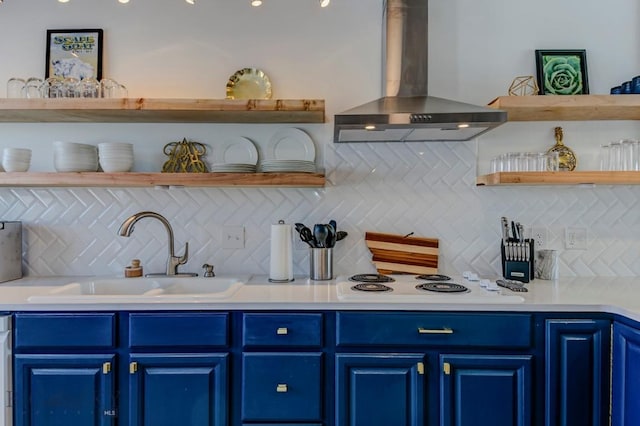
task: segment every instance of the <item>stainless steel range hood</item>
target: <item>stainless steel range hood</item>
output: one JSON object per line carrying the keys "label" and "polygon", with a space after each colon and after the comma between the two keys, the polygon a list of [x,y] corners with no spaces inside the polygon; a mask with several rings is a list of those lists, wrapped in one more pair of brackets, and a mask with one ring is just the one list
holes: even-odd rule
{"label": "stainless steel range hood", "polygon": [[507,118],[506,112],[489,108],[428,96],[428,0],[386,0],[385,13],[386,19],[384,56],[386,65],[384,69],[386,96],[335,115],[334,120],[334,143],[351,142],[464,141],[477,136],[505,122]]}

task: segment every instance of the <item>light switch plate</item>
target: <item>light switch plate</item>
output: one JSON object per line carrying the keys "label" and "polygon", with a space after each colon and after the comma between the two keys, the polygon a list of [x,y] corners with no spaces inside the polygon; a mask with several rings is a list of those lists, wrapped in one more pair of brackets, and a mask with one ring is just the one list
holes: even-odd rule
{"label": "light switch plate", "polygon": [[588,241],[587,228],[576,227],[574,228],[565,228],[565,249],[582,250],[586,250],[588,247]]}

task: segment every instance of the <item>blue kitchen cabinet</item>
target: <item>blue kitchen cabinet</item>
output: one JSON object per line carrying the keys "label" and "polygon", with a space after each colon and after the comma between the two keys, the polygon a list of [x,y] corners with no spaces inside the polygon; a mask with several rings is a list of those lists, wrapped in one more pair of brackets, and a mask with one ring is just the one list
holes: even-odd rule
{"label": "blue kitchen cabinet", "polygon": [[378,353],[374,354],[336,354],[336,426],[386,426],[390,425],[419,426],[424,425],[425,407],[424,401],[425,385],[424,364],[425,354],[403,354]]}
{"label": "blue kitchen cabinet", "polygon": [[612,390],[612,411],[611,426],[635,426],[640,425],[640,330],[615,321],[613,328]]}
{"label": "blue kitchen cabinet", "polygon": [[275,426],[286,424],[291,426],[315,424],[322,424],[325,414],[324,394],[326,387],[325,355],[322,351],[324,339],[324,314],[311,312],[300,313],[268,312],[242,313],[241,393],[240,414],[243,425],[258,422]]}
{"label": "blue kitchen cabinet", "polygon": [[195,353],[197,354],[131,354],[129,360],[129,426],[174,426],[178,425],[201,426],[227,426],[228,376],[228,354]]}
{"label": "blue kitchen cabinet", "polygon": [[116,353],[115,325],[117,320],[114,313],[17,313],[14,317],[14,372],[15,426],[102,426],[113,425],[118,412],[115,387]]}
{"label": "blue kitchen cabinet", "polygon": [[115,356],[111,354],[17,354],[15,358],[15,426],[106,426],[113,425],[116,414],[116,408],[113,367],[115,363]]}
{"label": "blue kitchen cabinet", "polygon": [[440,359],[440,425],[445,426],[453,425],[460,426],[489,425],[494,426],[531,426],[531,419],[533,399],[532,374],[532,355],[493,355],[441,354]]}
{"label": "blue kitchen cabinet", "polygon": [[545,404],[546,408],[545,426],[605,426],[609,424],[608,402],[609,394],[609,370],[611,322],[607,320],[575,319],[547,319],[546,324]]}

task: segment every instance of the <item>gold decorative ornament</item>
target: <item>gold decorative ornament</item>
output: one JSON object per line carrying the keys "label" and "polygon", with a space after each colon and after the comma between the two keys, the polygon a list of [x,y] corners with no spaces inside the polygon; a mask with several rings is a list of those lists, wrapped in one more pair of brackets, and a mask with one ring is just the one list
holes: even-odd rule
{"label": "gold decorative ornament", "polygon": [[185,137],[182,142],[173,142],[169,143],[164,146],[164,152],[169,158],[163,165],[162,172],[173,173],[203,173],[208,171],[206,165],[201,159],[206,153],[206,146],[197,142],[188,142]]}
{"label": "gold decorative ornament", "polygon": [[510,96],[531,96],[539,94],[539,88],[537,84],[536,79],[532,76],[519,76],[514,79],[509,88],[508,92]]}
{"label": "gold decorative ornament", "polygon": [[554,131],[555,135],[556,144],[546,152],[558,152],[558,165],[560,171],[572,171],[576,169],[577,163],[577,159],[573,151],[568,147],[563,144],[563,131],[561,127],[555,127]]}

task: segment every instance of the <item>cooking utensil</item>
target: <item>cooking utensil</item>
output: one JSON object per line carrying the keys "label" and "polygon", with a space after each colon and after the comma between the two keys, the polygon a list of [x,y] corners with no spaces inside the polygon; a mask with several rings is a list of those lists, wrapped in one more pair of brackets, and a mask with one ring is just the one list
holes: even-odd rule
{"label": "cooking utensil", "polygon": [[330,223],[336,221],[330,221],[330,222],[327,226],[327,231],[326,242],[325,240],[326,247],[331,248],[335,246],[336,238],[336,231],[335,227]]}
{"label": "cooking utensil", "polygon": [[322,248],[326,247],[326,241],[328,233],[327,225],[323,224],[315,224],[314,227],[313,236],[316,242],[317,246],[318,247]]}
{"label": "cooking utensil", "polygon": [[340,241],[347,237],[348,235],[349,234],[345,231],[336,231],[336,241]]}
{"label": "cooking utensil", "polygon": [[299,233],[301,240],[307,243],[310,247],[315,248],[317,247],[316,241],[315,241],[310,229],[304,225],[296,222],[295,226]]}
{"label": "cooking utensil", "polygon": [[502,231],[502,235],[503,243],[507,243],[509,239],[509,225],[508,220],[505,216],[501,217]]}

